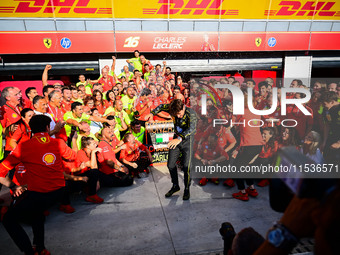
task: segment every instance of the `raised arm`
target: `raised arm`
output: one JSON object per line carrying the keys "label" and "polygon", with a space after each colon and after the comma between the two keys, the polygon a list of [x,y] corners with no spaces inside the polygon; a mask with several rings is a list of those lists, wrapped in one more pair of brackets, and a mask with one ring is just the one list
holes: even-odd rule
{"label": "raised arm", "polygon": [[43,86],[49,85],[48,84],[48,71],[52,69],[52,65],[46,65],[42,75],[42,82]]}
{"label": "raised arm", "polygon": [[163,61],[163,65],[162,76],[164,77],[166,70],[166,61]]}
{"label": "raised arm", "polygon": [[116,58],[115,56],[112,56],[113,61],[111,66],[111,70],[114,74],[115,72]]}

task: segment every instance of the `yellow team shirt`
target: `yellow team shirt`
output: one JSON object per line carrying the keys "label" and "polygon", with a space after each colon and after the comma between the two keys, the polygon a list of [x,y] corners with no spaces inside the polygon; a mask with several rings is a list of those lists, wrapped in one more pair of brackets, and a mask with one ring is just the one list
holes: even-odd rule
{"label": "yellow team shirt", "polygon": [[[117,116],[120,115],[120,112],[119,112],[114,109],[115,108],[111,106],[107,108],[104,114],[106,116],[113,112],[115,116],[115,119],[116,123],[120,125],[121,127],[122,125],[120,118]],[[131,120],[128,114],[123,110],[122,109],[123,117],[123,118],[126,124],[130,126]]]}
{"label": "yellow team shirt", "polygon": [[[83,121],[89,122],[90,115],[88,115],[84,113],[82,115],[80,118],[74,117],[72,111],[70,111],[65,113],[63,118],[65,122],[66,121],[69,119],[71,119],[75,120],[79,123]],[[72,125],[70,125],[66,123],[64,127],[65,127],[66,134],[68,137],[71,133]]]}

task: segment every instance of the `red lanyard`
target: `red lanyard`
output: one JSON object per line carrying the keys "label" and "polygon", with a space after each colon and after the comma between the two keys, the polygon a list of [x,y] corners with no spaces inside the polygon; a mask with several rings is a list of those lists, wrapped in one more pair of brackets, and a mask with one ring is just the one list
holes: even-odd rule
{"label": "red lanyard", "polygon": [[11,109],[15,112],[20,116],[21,116],[20,113],[21,112],[19,112],[15,109],[10,106],[6,103],[5,105]]}
{"label": "red lanyard", "polygon": [[52,114],[51,114],[53,119],[54,119],[55,122],[59,121],[58,120],[58,107],[56,107],[56,112],[54,113],[52,109],[52,106],[51,108],[49,103],[48,106]]}

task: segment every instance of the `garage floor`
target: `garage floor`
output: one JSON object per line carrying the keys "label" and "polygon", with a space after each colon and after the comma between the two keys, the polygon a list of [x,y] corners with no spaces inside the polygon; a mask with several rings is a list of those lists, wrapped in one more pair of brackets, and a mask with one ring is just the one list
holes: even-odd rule
{"label": "garage floor", "polygon": [[[47,248],[53,254],[82,254],[148,254],[222,254],[223,248],[223,242],[219,232],[220,225],[226,221],[231,222],[237,232],[246,227],[251,226],[262,235],[279,219],[281,214],[275,212],[270,208],[268,198],[268,188],[258,188],[260,195],[246,202],[233,199],[231,194],[237,191],[236,187],[229,189],[223,186],[210,183],[203,187],[199,186],[197,178],[193,182],[191,188],[191,199],[187,201],[182,201],[183,187],[181,191],[167,200],[164,196],[171,186],[169,173],[166,166],[156,166],[147,178],[135,179],[135,184],[127,188],[103,188],[97,193],[106,201],[98,206],[84,201],[84,194],[72,194],[72,205],[77,211],[72,214],[65,214],[59,211],[56,206],[51,209],[45,225],[45,243]],[[5,255],[21,254],[8,235],[4,228],[0,224],[0,254]],[[8,199],[8,193],[3,188],[0,197]],[[32,238],[31,228],[26,224],[25,228]],[[184,177],[180,173],[180,178]]]}

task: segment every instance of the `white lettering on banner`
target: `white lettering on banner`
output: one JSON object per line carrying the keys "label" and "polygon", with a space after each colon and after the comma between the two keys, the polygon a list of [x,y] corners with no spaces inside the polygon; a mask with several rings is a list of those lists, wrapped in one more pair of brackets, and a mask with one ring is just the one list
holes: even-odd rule
{"label": "white lettering on banner", "polygon": [[186,37],[176,37],[178,38],[174,37],[155,37],[154,42],[155,43],[173,43],[182,44],[186,42]]}
{"label": "white lettering on banner", "polygon": [[155,37],[153,47],[153,49],[182,49],[184,44],[186,41],[186,37]]}
{"label": "white lettering on banner", "polygon": [[125,41],[125,43],[123,47],[129,47],[133,48],[137,47],[139,43],[140,37],[128,37]]}

